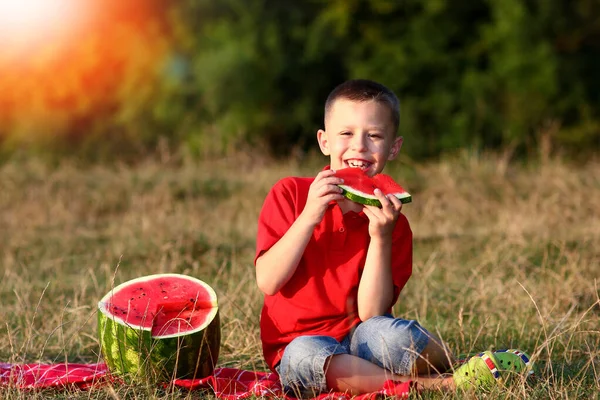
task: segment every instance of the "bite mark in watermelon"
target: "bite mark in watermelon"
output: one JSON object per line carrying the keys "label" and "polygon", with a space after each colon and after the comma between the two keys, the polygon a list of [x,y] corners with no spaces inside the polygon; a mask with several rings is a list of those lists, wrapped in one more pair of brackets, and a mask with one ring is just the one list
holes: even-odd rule
{"label": "bite mark in watermelon", "polygon": [[220,347],[220,323],[216,293],[208,284],[195,278],[178,274],[157,274],[131,280],[116,287],[104,296],[98,304],[98,326],[102,354],[109,369],[113,375],[121,376],[127,380],[145,379],[149,378],[155,381],[167,381],[177,378],[203,378],[212,374],[218,358]]}
{"label": "bite mark in watermelon", "polygon": [[350,200],[365,205],[381,207],[381,203],[374,194],[374,190],[378,188],[382,191],[384,195],[392,195],[396,197],[403,203],[410,203],[412,200],[412,196],[388,175],[381,173],[371,177],[359,168],[344,168],[336,171],[336,176],[344,180],[343,184],[339,185],[343,190],[343,195]]}

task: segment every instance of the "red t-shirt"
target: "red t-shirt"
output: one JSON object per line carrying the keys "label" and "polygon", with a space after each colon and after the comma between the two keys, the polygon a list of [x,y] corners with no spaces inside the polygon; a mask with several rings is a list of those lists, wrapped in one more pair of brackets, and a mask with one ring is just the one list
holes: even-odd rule
{"label": "red t-shirt", "polygon": [[[293,276],[274,296],[266,295],[260,319],[261,336],[264,358],[272,371],[280,360],[286,346],[296,337],[306,335],[326,335],[341,340],[360,322],[357,309],[357,294],[359,282],[364,266],[370,237],[368,231],[369,220],[364,213],[348,212],[344,215],[336,202],[331,202],[320,224],[316,227]],[[281,180],[275,184],[265,199],[259,218],[258,224],[256,260],[283,236],[302,211],[306,203],[309,187],[315,178],[288,177]],[[412,233],[407,219],[401,213],[393,233],[392,264],[394,287],[393,304],[412,273]]]}

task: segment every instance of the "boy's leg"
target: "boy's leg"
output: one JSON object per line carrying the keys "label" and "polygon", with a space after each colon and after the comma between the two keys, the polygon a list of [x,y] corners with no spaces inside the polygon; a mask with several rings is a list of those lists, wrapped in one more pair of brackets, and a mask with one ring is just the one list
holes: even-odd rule
{"label": "boy's leg", "polygon": [[[446,378],[436,377],[411,377],[407,374],[396,374],[365,359],[350,354],[350,341],[348,337],[340,343],[331,337],[323,336],[303,336],[295,339],[286,348],[281,361],[277,368],[284,390],[297,397],[315,397],[318,393],[329,390],[344,391],[355,394],[374,392],[382,389],[387,382],[394,381],[404,382],[411,380],[415,381],[420,388],[454,388],[454,382],[451,377]],[[369,334],[368,330],[364,330],[365,334]]]}
{"label": "boy's leg", "polygon": [[455,390],[458,384],[464,388],[492,387],[497,381],[497,364],[492,354],[486,354],[488,358],[476,356],[452,374],[444,374],[455,361],[445,345],[436,337],[427,331],[414,321],[395,319],[389,315],[372,318],[360,324],[350,336],[350,354],[333,355],[327,363],[326,374],[328,387],[340,391],[348,391],[355,394],[377,391],[384,388],[386,393],[393,394],[396,382],[414,381],[417,388]]}
{"label": "boy's leg", "polygon": [[314,397],[319,393],[329,389],[325,375],[326,365],[332,356],[349,353],[349,339],[345,339],[341,343],[331,337],[325,336],[301,336],[294,339],[286,348],[277,369],[284,391],[298,397]]}
{"label": "boy's leg", "polygon": [[371,362],[356,356],[348,354],[340,354],[331,357],[326,367],[326,375],[327,387],[336,391],[347,392],[356,395],[380,391],[385,388],[389,395],[405,395],[405,392],[395,393],[394,385],[412,380],[418,389],[455,389],[455,383],[451,376],[444,377],[440,376],[419,376],[413,377],[395,374]]}
{"label": "boy's leg", "polygon": [[354,332],[351,339],[351,354],[355,355],[402,376],[427,375],[438,374],[447,371],[453,362],[453,357],[447,348],[439,339],[423,328],[415,321],[396,319],[391,316],[378,316],[361,323]]}

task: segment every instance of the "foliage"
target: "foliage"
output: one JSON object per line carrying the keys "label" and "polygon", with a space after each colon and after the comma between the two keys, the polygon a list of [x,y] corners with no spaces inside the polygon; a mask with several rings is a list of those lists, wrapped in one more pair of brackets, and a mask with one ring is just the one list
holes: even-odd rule
{"label": "foliage", "polygon": [[286,156],[294,147],[303,150],[313,147],[315,130],[322,126],[323,104],[329,91],[345,79],[361,77],[378,80],[395,90],[402,101],[401,134],[407,137],[405,149],[412,158],[432,157],[466,147],[477,149],[513,149],[525,155],[533,151],[558,152],[574,155],[597,150],[600,145],[600,78],[596,72],[600,62],[600,3],[594,0],[567,1],[521,0],[460,2],[405,0],[307,0],[300,2],[269,0],[183,0],[176,2],[149,0],[134,7],[116,6],[117,1],[93,2],[102,11],[76,39],[65,43],[49,42],[24,60],[21,53],[4,49],[0,56],[0,142],[8,154],[20,148],[82,152],[89,157],[128,153],[137,154],[154,149],[162,141],[173,147],[183,146],[197,156],[234,151],[243,146],[265,146],[273,153]]}

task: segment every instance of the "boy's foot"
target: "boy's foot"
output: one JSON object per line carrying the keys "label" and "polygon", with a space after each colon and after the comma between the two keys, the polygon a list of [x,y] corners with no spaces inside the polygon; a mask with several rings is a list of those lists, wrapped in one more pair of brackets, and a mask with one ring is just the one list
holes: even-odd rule
{"label": "boy's foot", "polygon": [[457,369],[455,371],[453,376],[456,387],[462,389],[477,389],[479,388],[488,389],[497,384],[497,380],[501,377],[498,368],[498,363],[493,353],[488,350],[472,357]]}
{"label": "boy's foot", "polygon": [[499,370],[503,372],[507,371],[518,374],[525,373],[531,376],[534,372],[532,363],[528,354],[518,349],[506,349],[495,351],[493,354],[496,359]]}

